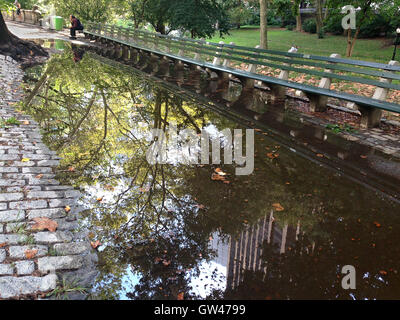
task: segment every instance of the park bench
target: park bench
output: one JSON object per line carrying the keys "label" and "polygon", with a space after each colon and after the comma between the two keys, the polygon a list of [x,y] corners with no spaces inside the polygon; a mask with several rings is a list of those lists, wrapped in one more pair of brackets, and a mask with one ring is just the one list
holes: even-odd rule
{"label": "park bench", "polygon": [[[389,90],[400,91],[400,66],[398,62],[392,60],[387,64],[373,62],[344,59],[337,54],[333,54],[329,57],[296,53],[292,53],[233,45],[235,44],[216,43],[200,40],[181,38],[136,29],[88,22],[84,34],[91,37],[119,44],[127,50],[131,48],[148,52],[209,70],[228,80],[232,77],[238,78],[246,88],[254,87],[255,81],[260,81],[269,87],[275,98],[284,98],[288,88],[303,92],[309,98],[311,111],[322,112],[326,110],[328,97],[355,103],[361,113],[361,126],[366,127],[373,127],[379,125],[383,109],[390,112],[400,113],[400,103],[386,101]],[[331,89],[333,81],[374,86],[374,94],[370,96],[344,92]],[[319,81],[318,85],[308,84],[290,80],[289,73],[315,78]],[[259,72],[264,66],[280,73],[276,76],[265,75]]]}

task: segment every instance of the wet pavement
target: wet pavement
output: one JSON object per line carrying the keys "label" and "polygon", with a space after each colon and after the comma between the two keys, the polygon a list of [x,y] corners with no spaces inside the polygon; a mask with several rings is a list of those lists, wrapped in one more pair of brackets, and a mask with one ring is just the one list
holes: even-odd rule
{"label": "wet pavement", "polygon": [[[20,86],[24,73],[12,59],[0,56],[0,208],[0,299],[36,299],[69,297],[75,299],[85,299],[97,273],[94,263],[97,258],[83,229],[79,229],[78,214],[82,209],[77,203],[80,193],[72,187],[63,185],[55,179],[54,171],[59,163],[59,157],[42,142],[38,124],[29,117],[16,109],[24,96],[24,92]],[[64,284],[88,289],[79,291],[63,292]],[[51,295],[57,291],[60,295]]]}

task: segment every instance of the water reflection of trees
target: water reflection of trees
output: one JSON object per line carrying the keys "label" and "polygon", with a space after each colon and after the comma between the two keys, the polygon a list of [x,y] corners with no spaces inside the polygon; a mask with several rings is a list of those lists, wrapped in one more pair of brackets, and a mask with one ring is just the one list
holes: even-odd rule
{"label": "water reflection of trees", "polygon": [[[389,212],[393,207],[355,185],[281,148],[266,136],[257,134],[255,168],[254,174],[243,177],[235,176],[233,166],[221,166],[228,174],[229,184],[211,180],[210,176],[216,166],[148,165],[145,155],[150,142],[147,133],[150,127],[166,129],[173,121],[180,128],[190,128],[198,131],[211,123],[219,130],[238,126],[191,101],[160,87],[156,82],[145,81],[133,72],[103,64],[86,54],[77,65],[72,58],[73,53],[67,50],[62,56],[54,56],[43,70],[31,70],[31,77],[39,77],[32,95],[33,101],[26,108],[33,114],[44,130],[45,141],[58,151],[63,158],[60,176],[64,181],[86,189],[85,203],[90,207],[84,221],[92,230],[92,235],[105,245],[101,255],[102,283],[99,296],[103,298],[116,298],[128,265],[141,276],[135,289],[127,295],[135,299],[175,299],[183,291],[186,298],[200,298],[190,293],[190,279],[199,275],[200,261],[213,259],[214,253],[209,247],[210,235],[218,232],[222,238],[237,238],[244,229],[270,213],[273,203],[280,203],[286,210],[275,214],[276,223],[281,226],[301,224],[301,238],[282,254],[267,244],[262,250],[268,277],[261,271],[245,272],[243,285],[225,293],[227,298],[344,298],[349,296],[338,289],[338,264],[354,264],[367,272],[398,268],[398,263],[384,254],[373,263],[369,258],[374,252],[370,242],[379,243],[381,252],[385,252],[385,246],[398,239],[394,231],[376,237],[373,221],[377,213],[375,207]],[[376,290],[371,282],[361,296],[373,296]],[[394,217],[381,216],[380,223],[389,225]],[[280,155],[273,159],[265,155],[272,152]],[[398,283],[398,276],[393,276],[390,283]],[[223,297],[222,293],[214,292],[215,296]],[[384,289],[382,295],[390,294]]]}

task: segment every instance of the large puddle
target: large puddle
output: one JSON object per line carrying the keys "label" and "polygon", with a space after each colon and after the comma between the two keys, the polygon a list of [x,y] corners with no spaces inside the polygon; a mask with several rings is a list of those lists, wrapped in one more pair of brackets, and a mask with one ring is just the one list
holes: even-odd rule
{"label": "large puddle", "polygon": [[[367,299],[400,298],[400,261],[399,257],[400,225],[400,205],[372,189],[320,164],[318,157],[303,157],[294,149],[280,144],[266,132],[256,130],[254,172],[250,175],[235,175],[236,165],[189,165],[175,159],[168,164],[149,164],[146,158],[151,128],[169,129],[175,123],[179,129],[205,130],[212,136],[220,136],[224,129],[246,129],[243,125],[216,112],[211,103],[188,94],[182,89],[170,87],[160,80],[153,80],[132,69],[109,64],[77,48],[73,51],[66,47],[64,53],[53,57],[46,66],[31,68],[27,78],[44,80],[27,110],[42,126],[45,142],[63,158],[59,176],[61,180],[83,190],[82,204],[88,208],[81,220],[82,225],[89,228],[92,241],[99,241],[100,275],[93,293],[94,297],[105,299]],[[347,265],[355,266],[357,288],[346,290],[342,286],[342,268]],[[218,172],[224,174],[221,179],[214,179]]]}

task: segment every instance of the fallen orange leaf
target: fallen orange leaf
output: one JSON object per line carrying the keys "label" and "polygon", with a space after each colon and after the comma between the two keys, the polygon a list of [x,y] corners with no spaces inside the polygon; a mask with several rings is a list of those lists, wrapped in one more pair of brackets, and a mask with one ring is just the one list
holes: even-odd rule
{"label": "fallen orange leaf", "polygon": [[101,244],[99,240],[98,240],[94,242],[90,242],[91,245],[93,249],[97,249]]}
{"label": "fallen orange leaf", "polygon": [[276,203],[272,204],[272,206],[275,210],[279,212],[284,210],[284,207],[279,203]]}
{"label": "fallen orange leaf", "polygon": [[178,294],[177,299],[178,300],[184,300],[184,292],[182,292]]}
{"label": "fallen orange leaf", "polygon": [[2,243],[0,243],[0,248],[7,246],[8,243],[6,242]]}
{"label": "fallen orange leaf", "polygon": [[71,209],[68,205],[67,207],[66,205],[65,210],[67,213],[70,212]]}
{"label": "fallen orange leaf", "polygon": [[57,222],[45,217],[37,217],[39,218],[35,218],[32,220],[36,222],[35,223],[32,227],[32,230],[48,230],[51,232],[55,232],[58,227],[58,223]]}
{"label": "fallen orange leaf", "polygon": [[38,251],[37,249],[29,250],[30,249],[26,250],[25,251],[25,256],[27,259],[31,259],[35,257]]}

